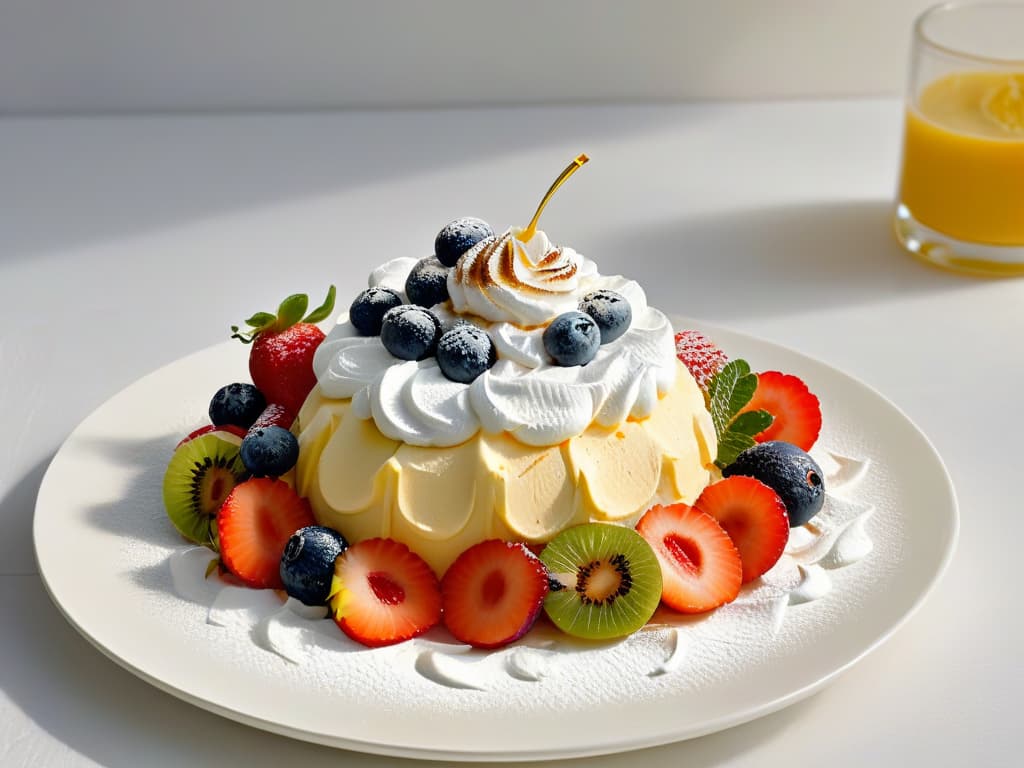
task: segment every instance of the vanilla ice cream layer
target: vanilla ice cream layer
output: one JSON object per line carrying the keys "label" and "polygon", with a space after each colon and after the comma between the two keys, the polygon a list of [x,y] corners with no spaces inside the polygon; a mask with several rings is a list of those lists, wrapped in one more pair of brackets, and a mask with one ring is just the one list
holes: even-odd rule
{"label": "vanilla ice cream layer", "polygon": [[674,383],[643,420],[627,419],[609,428],[594,422],[556,445],[530,445],[505,431],[479,430],[455,446],[418,446],[386,435],[374,419],[362,418],[354,400],[330,397],[315,389],[299,415],[300,457],[295,480],[300,494],[309,498],[319,522],[343,532],[351,542],[384,535],[404,542],[441,574],[458,555],[474,543],[490,538],[543,543],[570,525],[596,520],[631,525],[654,503],[692,502],[706,485],[718,444],[702,393],[685,368],[675,362]]}

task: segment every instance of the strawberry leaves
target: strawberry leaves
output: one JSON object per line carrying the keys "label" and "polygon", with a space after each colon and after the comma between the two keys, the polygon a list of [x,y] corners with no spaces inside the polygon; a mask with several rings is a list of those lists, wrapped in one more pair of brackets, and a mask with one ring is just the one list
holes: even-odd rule
{"label": "strawberry leaves", "polygon": [[768,411],[762,410],[740,412],[753,398],[758,382],[757,375],[752,373],[748,363],[740,358],[727,363],[711,382],[709,388],[710,411],[718,440],[718,454],[714,463],[722,469],[732,463],[742,451],[755,445],[754,437],[772,424],[774,417]]}
{"label": "strawberry leaves", "polygon": [[333,310],[336,296],[335,286],[331,285],[323,304],[304,317],[309,303],[307,294],[293,294],[284,299],[279,306],[276,314],[260,311],[244,321],[249,328],[244,332],[237,326],[231,326],[232,334],[231,338],[237,338],[244,344],[252,343],[255,338],[261,334],[278,333],[300,323],[318,323],[327,318]]}

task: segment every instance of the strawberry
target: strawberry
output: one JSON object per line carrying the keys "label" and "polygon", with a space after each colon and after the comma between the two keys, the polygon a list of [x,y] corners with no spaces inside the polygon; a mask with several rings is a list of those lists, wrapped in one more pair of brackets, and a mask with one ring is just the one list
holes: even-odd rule
{"label": "strawberry", "polygon": [[331,588],[330,605],[335,621],[345,634],[363,645],[374,647],[394,644],[418,636],[438,623],[441,619],[442,603],[440,588],[436,575],[427,563],[404,544],[390,539],[372,538],[353,544],[337,559]]}
{"label": "strawberry", "polygon": [[264,312],[257,313],[248,319],[249,330],[241,333],[238,326],[232,326],[232,337],[253,345],[249,360],[250,373],[254,384],[263,393],[268,403],[275,403],[292,413],[297,413],[309,393],[317,383],[312,364],[314,353],[325,337],[323,332],[314,324],[326,319],[333,310],[335,298],[335,288],[331,285],[325,302],[304,318],[309,298],[304,294],[295,294],[285,299],[280,305],[276,315]]}
{"label": "strawberry", "polygon": [[284,589],[279,572],[282,554],[289,539],[297,530],[316,523],[308,502],[302,498],[285,482],[267,478],[252,478],[236,486],[225,500],[217,514],[217,527],[222,563],[248,587]]}
{"label": "strawberry", "polygon": [[718,607],[735,599],[741,586],[743,570],[740,555],[729,536],[710,515],[682,503],[667,506],[656,505],[647,511],[637,525],[637,530],[652,547],[661,565],[663,580],[662,601],[672,609],[685,613],[701,613]]}
{"label": "strawberry", "polygon": [[742,563],[743,583],[750,582],[769,570],[780,559],[788,539],[790,526],[785,504],[773,489],[754,478],[736,475],[708,485],[693,505],[714,518],[730,537],[739,552]]}
{"label": "strawberry", "polygon": [[240,445],[241,439],[245,437],[246,431],[243,429],[234,425],[223,425],[219,426],[208,424],[193,431],[179,441],[174,450],[176,450],[186,443],[203,435],[215,432],[220,433],[218,436],[225,440]]}
{"label": "strawberry", "polygon": [[757,373],[757,387],[753,397],[741,412],[763,410],[773,414],[774,420],[770,426],[755,436],[757,443],[778,440],[793,444],[805,451],[809,451],[818,438],[822,423],[822,416],[819,400],[798,377],[776,371]]}
{"label": "strawberry", "polygon": [[295,420],[295,416],[293,412],[289,411],[282,405],[275,403],[269,403],[249,429],[248,434],[258,429],[266,428],[272,426],[277,426],[290,430]]}
{"label": "strawberry", "polygon": [[716,345],[701,333],[695,330],[683,330],[675,335],[675,345],[677,358],[686,366],[702,390],[707,393],[711,381],[722,369],[728,361],[726,354]]}
{"label": "strawberry", "polygon": [[441,582],[444,623],[456,639],[479,648],[496,648],[517,640],[531,628],[541,611],[549,587],[546,567],[525,545],[492,539],[477,544],[464,551],[447,570]]}

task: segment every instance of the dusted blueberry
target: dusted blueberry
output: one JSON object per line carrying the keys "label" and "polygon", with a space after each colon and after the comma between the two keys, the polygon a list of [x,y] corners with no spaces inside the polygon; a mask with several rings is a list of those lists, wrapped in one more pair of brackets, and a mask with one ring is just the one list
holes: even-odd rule
{"label": "dusted blueberry", "polygon": [[247,471],[254,476],[279,477],[294,467],[299,456],[299,447],[297,439],[291,431],[279,426],[272,426],[254,428],[247,433],[240,446],[240,458]]}
{"label": "dusted blueberry", "polygon": [[358,295],[350,307],[349,318],[353,325],[363,336],[375,336],[380,334],[383,318],[387,311],[402,304],[401,297],[393,290],[381,287],[373,287],[365,290]]}
{"label": "dusted blueberry", "polygon": [[223,387],[217,391],[211,400],[209,407],[209,416],[211,423],[217,426],[234,425],[246,430],[256,421],[267,405],[265,397],[254,385],[246,383],[233,383]]}
{"label": "dusted blueberry", "polygon": [[280,563],[280,575],[286,591],[289,596],[311,606],[326,606],[334,573],[335,559],[348,548],[348,543],[342,535],[333,529],[321,526],[307,526],[296,531],[287,542]]}
{"label": "dusted blueberry", "polygon": [[825,496],[824,477],[821,468],[809,454],[793,444],[781,441],[770,441],[756,445],[741,452],[735,461],[722,471],[724,477],[740,475],[753,477],[772,488],[785,504],[791,528],[803,525],[822,509]]}
{"label": "dusted blueberry", "polygon": [[596,355],[601,342],[600,332],[596,323],[590,316],[578,311],[570,311],[556,317],[543,332],[543,342],[546,350],[555,363],[561,366],[582,366],[590,362]]}
{"label": "dusted blueberry", "polygon": [[436,355],[438,364],[443,374],[450,380],[465,383],[470,383],[486,370],[493,366],[497,359],[495,346],[486,331],[472,324],[465,323],[457,325],[443,334],[438,343]]}
{"label": "dusted blueberry", "polygon": [[493,237],[494,233],[489,224],[477,218],[465,217],[454,220],[441,229],[435,239],[435,255],[443,266],[453,267],[464,252],[486,238]]}
{"label": "dusted blueberry", "polygon": [[579,305],[579,310],[590,316],[598,326],[601,338],[601,344],[606,344],[617,339],[629,328],[632,318],[631,306],[626,298],[620,294],[606,289],[600,289],[585,295]]}
{"label": "dusted blueberry", "polygon": [[405,290],[410,303],[429,308],[450,298],[447,283],[449,268],[442,265],[436,257],[429,257],[419,261],[412,269],[405,284]]}
{"label": "dusted blueberry", "polygon": [[394,356],[404,360],[422,360],[433,354],[442,331],[438,317],[423,307],[407,304],[390,309],[384,316],[380,332],[381,340],[385,348]]}

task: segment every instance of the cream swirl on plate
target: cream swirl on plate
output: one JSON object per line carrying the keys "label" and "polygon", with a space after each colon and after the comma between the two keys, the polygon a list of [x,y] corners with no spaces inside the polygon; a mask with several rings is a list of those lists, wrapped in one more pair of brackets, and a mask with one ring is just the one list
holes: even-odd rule
{"label": "cream swirl on plate", "polygon": [[[468,251],[448,276],[452,302],[432,308],[447,329],[459,319],[471,321],[487,330],[497,348],[498,362],[469,385],[451,381],[443,376],[434,358],[405,362],[392,356],[377,337],[360,336],[344,314],[316,352],[314,367],[321,391],[327,398],[352,399],[352,413],[373,421],[384,436],[418,446],[454,446],[467,440],[481,430],[492,433],[507,432],[524,444],[536,446],[554,445],[582,433],[591,423],[613,428],[628,420],[650,417],[660,397],[672,388],[677,371],[672,328],[665,314],[647,305],[645,293],[636,282],[617,276],[600,276],[594,263],[568,248],[554,249],[541,231],[524,244],[512,232]],[[542,324],[565,311],[575,310],[582,295],[600,288],[616,291],[629,301],[633,312],[630,328],[617,340],[601,346],[595,358],[585,366],[565,367],[552,364],[544,349]],[[413,259],[396,259],[373,271],[368,282],[402,292]]]}
{"label": "cream swirl on plate", "polygon": [[575,309],[588,283],[598,275],[596,265],[569,247],[554,247],[542,231],[537,231],[528,239],[522,240],[523,230],[510,230],[499,237],[484,240],[465,253],[448,275],[448,287],[453,309],[460,313],[469,313],[493,322],[511,322],[526,327],[544,324],[563,312]]}

